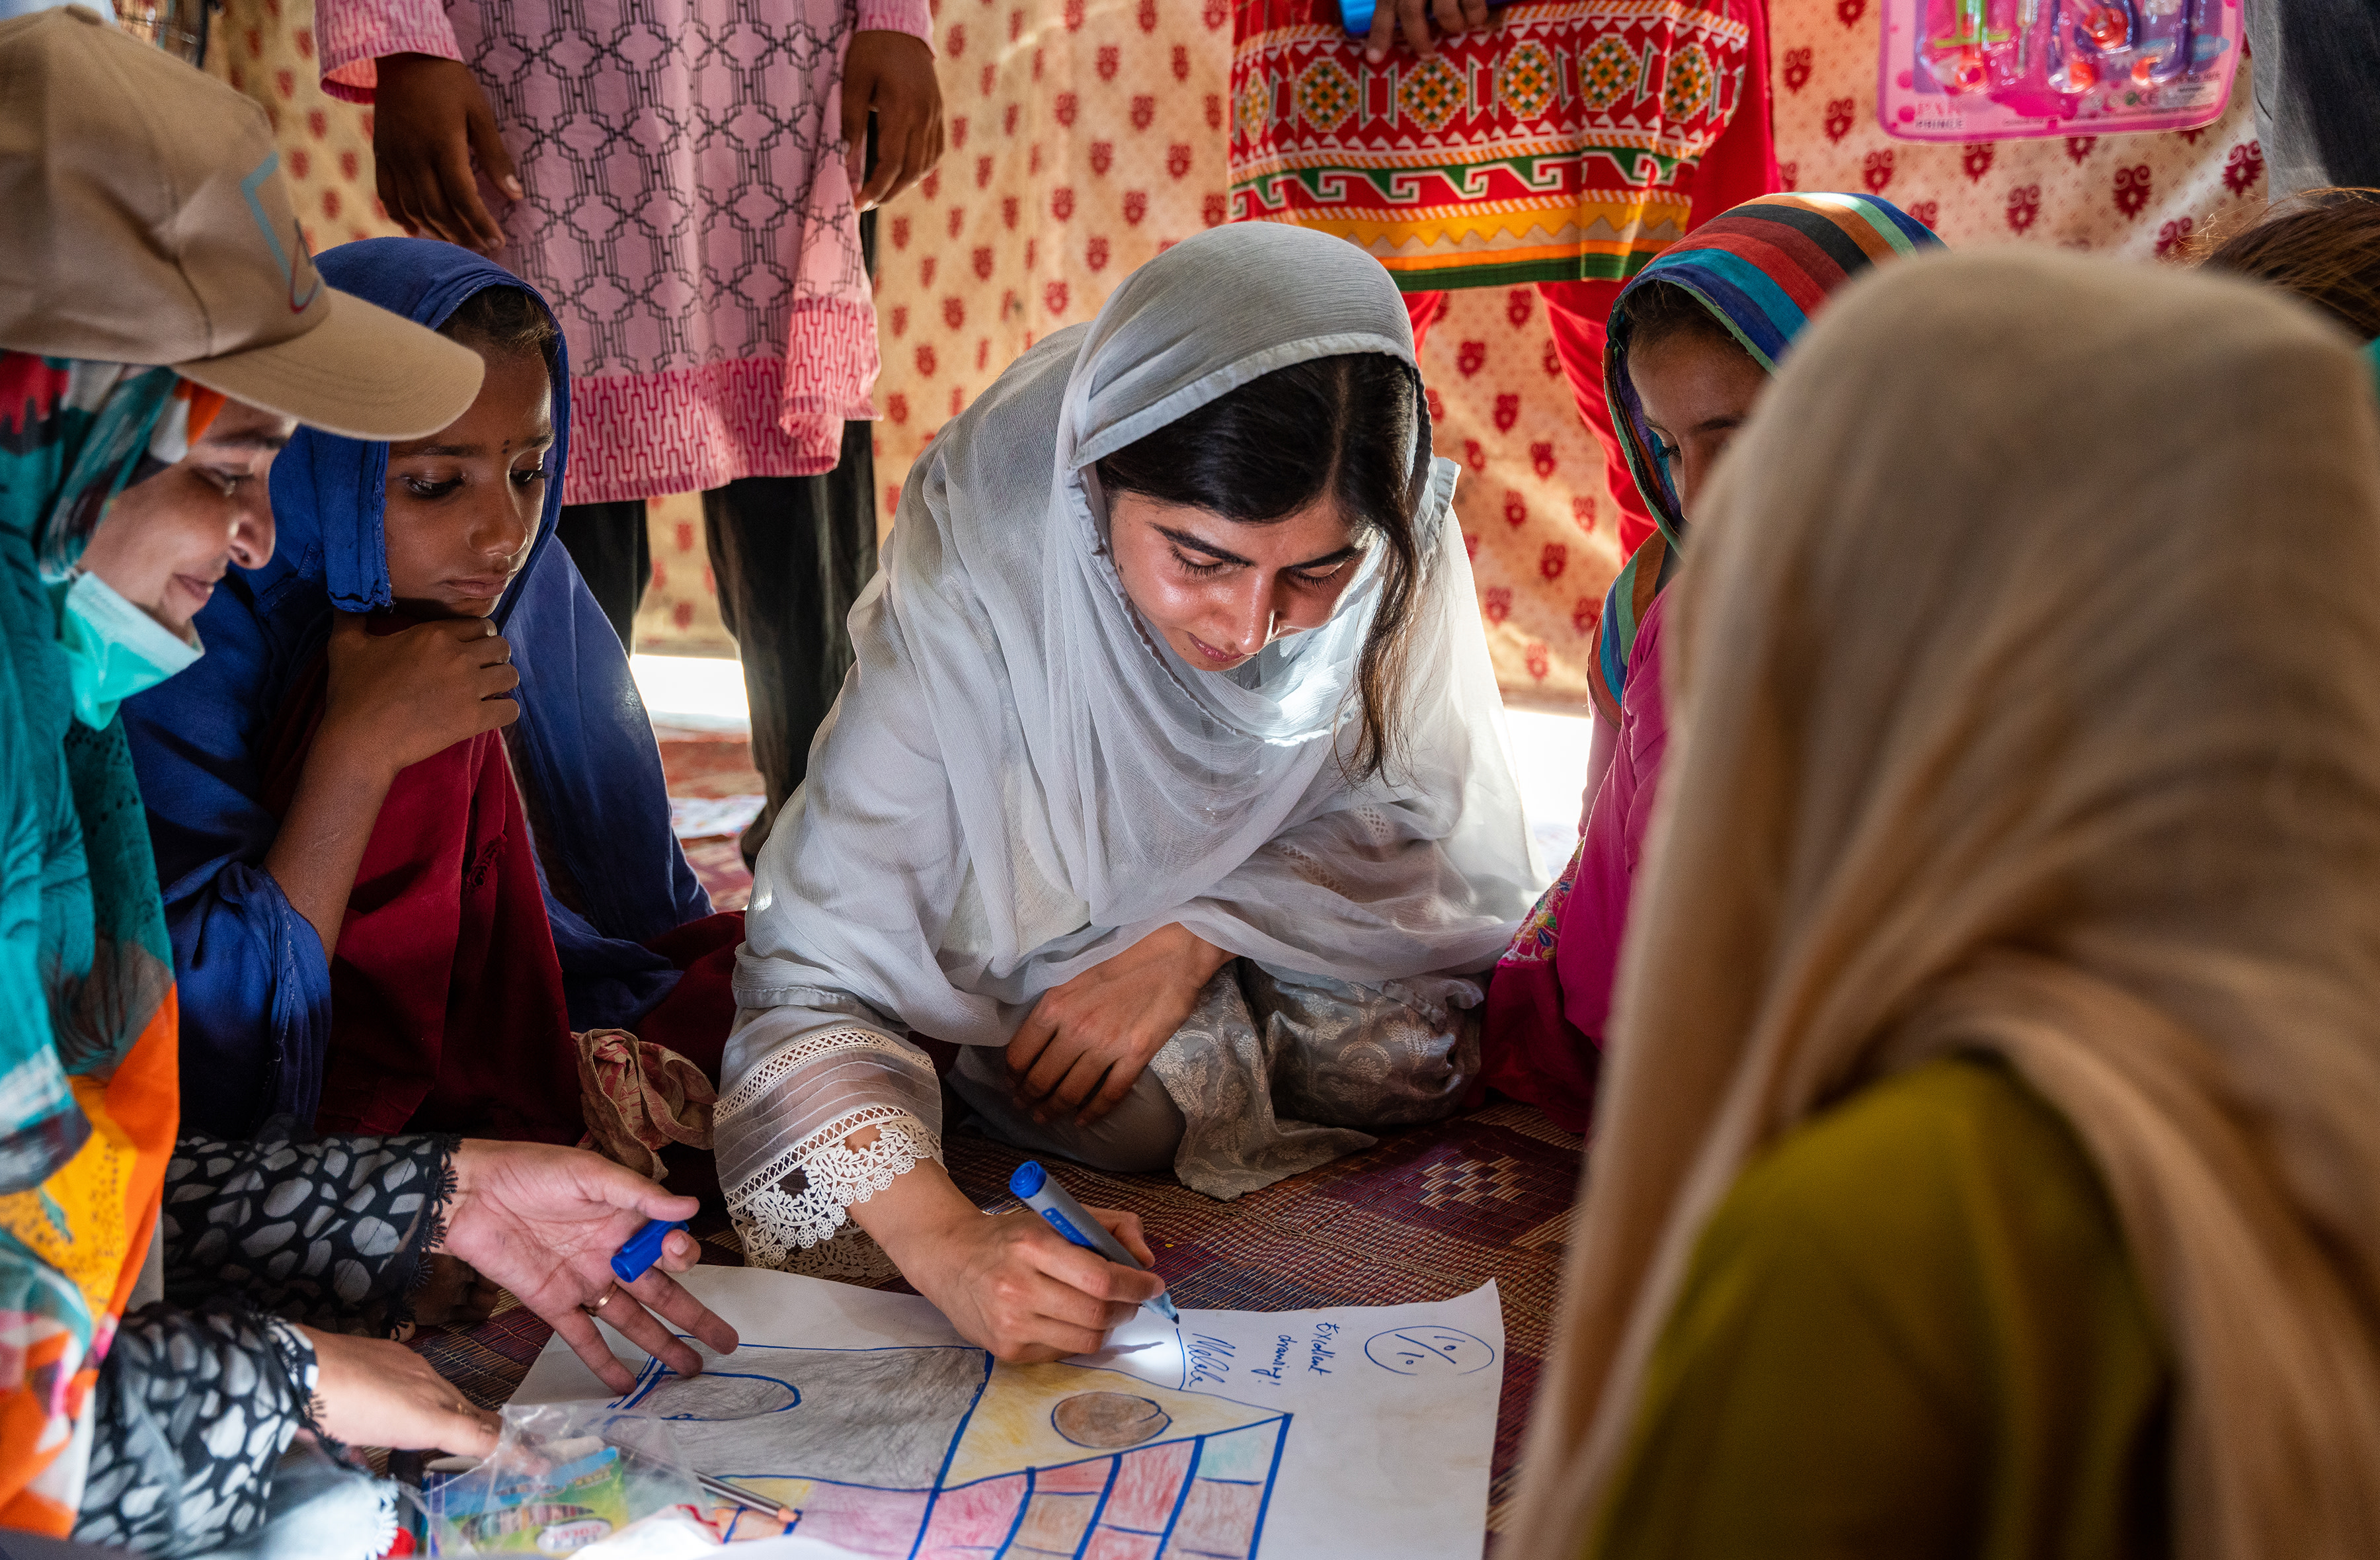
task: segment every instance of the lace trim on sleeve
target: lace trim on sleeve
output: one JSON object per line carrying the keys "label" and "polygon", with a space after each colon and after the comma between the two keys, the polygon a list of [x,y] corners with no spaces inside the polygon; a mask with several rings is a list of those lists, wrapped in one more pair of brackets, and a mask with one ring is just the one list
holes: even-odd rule
{"label": "lace trim on sleeve", "polygon": [[856,1026],[839,1025],[808,1033],[771,1053],[738,1081],[720,1101],[715,1119],[722,1124],[748,1113],[768,1092],[795,1073],[839,1051],[872,1052],[871,1060],[888,1063],[911,1075],[911,1080],[931,1091],[938,1087],[930,1062],[920,1052],[881,1034]]}
{"label": "lace trim on sleeve", "polygon": [[[747,1264],[782,1268],[795,1266],[803,1250],[832,1238],[846,1223],[848,1207],[868,1199],[923,1161],[941,1162],[937,1133],[898,1097],[915,1092],[929,1109],[939,1094],[931,1065],[920,1053],[888,1037],[856,1026],[834,1026],[802,1036],[765,1058],[732,1088],[719,1103],[716,1118],[721,1140],[734,1133],[747,1115],[782,1106],[782,1091],[800,1087],[800,1075],[813,1067],[857,1061],[885,1070],[887,1088],[872,1100],[863,1097],[725,1188],[729,1213],[745,1245]],[[879,1133],[874,1142],[857,1149],[845,1140],[872,1127]]]}
{"label": "lace trim on sleeve", "polygon": [[[745,1247],[747,1265],[788,1268],[801,1250],[831,1238],[846,1221],[848,1208],[890,1187],[894,1178],[926,1161],[941,1162],[939,1143],[923,1123],[895,1105],[872,1105],[849,1114],[772,1160],[747,1187],[728,1198],[729,1211]],[[851,1148],[844,1140],[872,1127],[879,1130],[876,1141],[864,1147]]]}

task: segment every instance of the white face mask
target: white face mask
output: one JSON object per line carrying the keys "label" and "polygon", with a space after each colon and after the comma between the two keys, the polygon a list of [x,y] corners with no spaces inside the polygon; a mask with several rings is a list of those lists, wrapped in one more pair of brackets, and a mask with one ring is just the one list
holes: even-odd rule
{"label": "white face mask", "polygon": [[76,717],[93,729],[103,729],[115,717],[120,701],[168,678],[198,659],[203,649],[194,640],[184,640],[118,593],[96,574],[79,570],[60,600],[59,642],[68,660]]}

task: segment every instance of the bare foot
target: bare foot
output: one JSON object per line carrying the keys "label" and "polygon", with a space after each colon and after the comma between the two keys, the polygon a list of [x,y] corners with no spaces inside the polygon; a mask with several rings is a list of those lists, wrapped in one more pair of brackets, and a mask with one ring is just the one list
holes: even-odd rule
{"label": "bare foot", "polygon": [[415,1322],[419,1325],[472,1325],[490,1317],[502,1294],[501,1287],[480,1277],[468,1262],[447,1254],[432,1254],[429,1260],[429,1278],[411,1297]]}

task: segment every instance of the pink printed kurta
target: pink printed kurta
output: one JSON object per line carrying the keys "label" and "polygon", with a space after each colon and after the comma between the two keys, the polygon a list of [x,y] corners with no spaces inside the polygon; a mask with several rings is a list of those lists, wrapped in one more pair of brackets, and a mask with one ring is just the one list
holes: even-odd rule
{"label": "pink printed kurta", "polygon": [[349,101],[370,102],[378,56],[414,52],[464,60],[484,85],[528,197],[511,206],[482,182],[482,193],[507,233],[501,262],[540,288],[555,309],[570,348],[573,433],[565,503],[624,500],[717,487],[740,477],[815,474],[836,465],[845,419],[868,419],[878,362],[875,320],[841,134],[841,78],[854,30],[893,30],[931,40],[928,0],[318,0],[317,26],[325,90]]}

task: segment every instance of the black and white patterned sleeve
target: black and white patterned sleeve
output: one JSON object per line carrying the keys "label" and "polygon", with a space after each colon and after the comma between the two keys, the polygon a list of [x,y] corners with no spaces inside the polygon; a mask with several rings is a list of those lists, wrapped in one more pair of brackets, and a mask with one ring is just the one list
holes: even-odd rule
{"label": "black and white patterned sleeve", "polygon": [[74,1539],[162,1557],[210,1553],[250,1532],[265,1516],[275,1464],[310,1417],[318,1371],[314,1347],[297,1327],[273,1316],[227,1308],[191,1312],[159,1304],[125,1315],[101,1370],[91,1404],[91,1455]]}
{"label": "black and white patterned sleeve", "polygon": [[443,1237],[445,1208],[455,1190],[451,1162],[460,1140],[444,1134],[382,1137],[333,1137],[312,1141],[229,1142],[193,1136],[180,1140],[167,1171],[162,1221],[165,1292],[170,1300],[188,1307],[218,1296],[292,1320],[345,1332],[392,1332],[411,1319],[409,1298],[427,1274],[427,1254]]}

